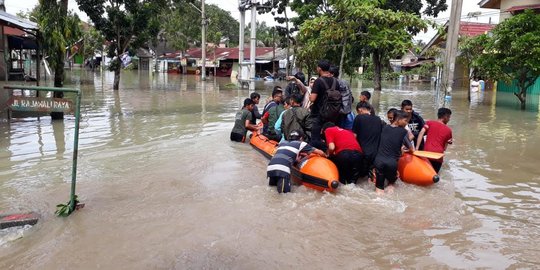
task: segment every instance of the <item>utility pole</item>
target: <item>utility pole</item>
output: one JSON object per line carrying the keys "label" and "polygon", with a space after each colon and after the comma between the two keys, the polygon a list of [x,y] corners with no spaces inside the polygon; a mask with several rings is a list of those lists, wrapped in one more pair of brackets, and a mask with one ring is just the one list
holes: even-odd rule
{"label": "utility pole", "polygon": [[205,5],[205,0],[201,0],[201,4],[202,22],[202,65],[201,76],[201,80],[204,81],[206,80],[206,26]]}
{"label": "utility pole", "polygon": [[244,49],[245,21],[245,6],[242,2],[242,0],[239,0],[240,21],[239,38],[239,65],[238,76],[238,80],[241,84],[242,86],[242,83],[245,78],[242,77],[243,64],[244,60]]}
{"label": "utility pole", "polygon": [[452,92],[452,88],[454,80],[455,63],[458,45],[458,41],[460,25],[460,21],[463,2],[463,0],[453,0],[452,3],[451,12],[448,29],[446,45],[446,50],[444,70],[443,77],[443,85],[446,84],[446,95]]}
{"label": "utility pole", "polygon": [[257,1],[255,0],[251,0],[251,35],[250,56],[250,85],[249,89],[251,90],[255,90],[255,78],[256,72],[255,68],[256,52],[256,19],[257,7],[256,5]]}

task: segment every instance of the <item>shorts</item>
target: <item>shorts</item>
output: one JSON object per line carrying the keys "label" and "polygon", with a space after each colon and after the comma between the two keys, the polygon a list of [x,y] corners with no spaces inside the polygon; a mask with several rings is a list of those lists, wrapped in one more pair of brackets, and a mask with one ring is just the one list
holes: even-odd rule
{"label": "shorts", "polygon": [[232,132],[231,132],[230,136],[230,140],[232,141],[239,142],[245,142],[245,137],[244,135]]}

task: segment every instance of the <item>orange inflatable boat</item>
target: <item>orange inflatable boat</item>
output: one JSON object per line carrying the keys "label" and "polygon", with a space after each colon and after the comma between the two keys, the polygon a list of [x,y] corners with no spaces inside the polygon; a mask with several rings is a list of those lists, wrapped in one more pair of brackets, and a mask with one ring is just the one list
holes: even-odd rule
{"label": "orange inflatable boat", "polygon": [[[291,174],[292,180],[305,186],[316,190],[333,192],[339,185],[339,176],[337,168],[333,162],[326,158],[314,155],[310,155],[303,159],[292,167]],[[277,150],[278,143],[267,138],[261,134],[253,134],[250,140],[250,144],[256,149],[268,158],[271,158]]]}
{"label": "orange inflatable boat", "polygon": [[418,185],[425,186],[430,185],[439,181],[439,177],[433,168],[431,164],[427,158],[420,157],[409,153],[404,153],[399,160],[398,165],[398,170],[400,175],[400,179],[404,182]]}

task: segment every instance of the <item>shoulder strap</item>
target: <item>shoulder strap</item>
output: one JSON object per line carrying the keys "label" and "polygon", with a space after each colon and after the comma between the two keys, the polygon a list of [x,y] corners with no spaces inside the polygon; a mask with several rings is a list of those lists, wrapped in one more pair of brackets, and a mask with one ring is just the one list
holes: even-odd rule
{"label": "shoulder strap", "polygon": [[320,77],[321,80],[326,88],[327,89],[329,89],[329,87],[325,80],[324,81],[324,77]]}

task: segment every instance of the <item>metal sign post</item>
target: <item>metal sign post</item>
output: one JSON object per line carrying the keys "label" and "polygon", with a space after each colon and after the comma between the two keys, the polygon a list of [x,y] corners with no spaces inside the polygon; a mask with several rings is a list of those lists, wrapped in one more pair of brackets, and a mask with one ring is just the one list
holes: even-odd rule
{"label": "metal sign post", "polygon": [[24,86],[4,86],[4,90],[26,90],[45,91],[71,93],[76,93],[75,107],[70,99],[58,98],[47,98],[35,97],[13,96],[8,100],[7,105],[12,111],[41,112],[55,112],[74,113],[75,119],[74,145],[73,150],[71,191],[70,200],[68,204],[58,206],[64,206],[65,209],[57,211],[58,215],[63,216],[69,216],[76,208],[84,206],[81,204],[77,206],[76,187],[77,164],[78,156],[79,124],[80,120],[80,109],[81,93],[79,89],[67,88],[44,87]]}

